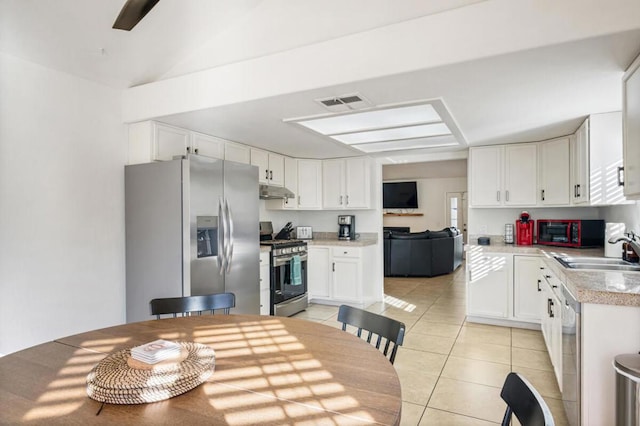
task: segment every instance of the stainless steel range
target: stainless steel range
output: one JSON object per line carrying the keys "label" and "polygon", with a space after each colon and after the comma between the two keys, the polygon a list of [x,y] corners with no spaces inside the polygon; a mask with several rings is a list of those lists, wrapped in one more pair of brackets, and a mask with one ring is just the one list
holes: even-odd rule
{"label": "stainless steel range", "polygon": [[270,314],[276,316],[290,316],[306,309],[308,305],[307,284],[307,245],[305,241],[299,240],[268,240],[260,241],[260,245],[267,245],[271,247],[270,266],[270,283],[271,303]]}

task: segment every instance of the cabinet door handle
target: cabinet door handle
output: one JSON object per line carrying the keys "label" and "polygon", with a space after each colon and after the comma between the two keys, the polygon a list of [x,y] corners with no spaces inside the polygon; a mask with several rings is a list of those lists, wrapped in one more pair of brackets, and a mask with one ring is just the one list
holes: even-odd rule
{"label": "cabinet door handle", "polygon": [[497,191],[497,201],[500,201],[500,191]]}
{"label": "cabinet door handle", "polygon": [[342,205],[342,198],[343,198],[341,194],[339,197],[339,205]]}
{"label": "cabinet door handle", "polygon": [[199,149],[197,148],[194,150],[195,154],[198,154],[199,153]]}
{"label": "cabinet door handle", "polygon": [[190,147],[186,147],[186,152],[188,155],[191,151],[191,148]]}
{"label": "cabinet door handle", "polygon": [[346,195],[346,205],[349,205],[349,197],[350,196]]}
{"label": "cabinet door handle", "polygon": [[544,188],[541,192],[541,198],[543,202],[545,199],[545,191]]}
{"label": "cabinet door handle", "polygon": [[506,198],[505,196],[507,203],[509,200],[509,190],[504,191],[506,192]]}
{"label": "cabinet door handle", "polygon": [[577,187],[577,197],[580,197],[581,195],[581,184],[578,184]]}
{"label": "cabinet door handle", "polygon": [[623,166],[619,166],[617,169],[617,176],[618,186],[624,186],[624,168]]}
{"label": "cabinet door handle", "polygon": [[332,272],[335,272],[335,262],[333,262],[332,265]]}
{"label": "cabinet door handle", "polygon": [[550,298],[549,301],[549,314],[550,318],[554,318],[554,314],[553,309],[554,304],[552,300]]}
{"label": "cabinet door handle", "polygon": [[298,195],[298,205],[302,204],[301,203],[301,197],[302,196]]}
{"label": "cabinet door handle", "polygon": [[540,283],[541,285],[541,281],[539,278],[537,281],[537,291],[540,292],[541,292]]}
{"label": "cabinet door handle", "polygon": [[270,173],[270,180],[273,180],[273,172],[272,171],[268,172]]}
{"label": "cabinet door handle", "polygon": [[268,181],[269,177],[269,170],[265,170],[265,179],[267,179]]}

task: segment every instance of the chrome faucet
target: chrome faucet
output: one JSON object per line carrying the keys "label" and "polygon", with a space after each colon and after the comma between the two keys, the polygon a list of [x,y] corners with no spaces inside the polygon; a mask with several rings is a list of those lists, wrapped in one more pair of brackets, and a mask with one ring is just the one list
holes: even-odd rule
{"label": "chrome faucet", "polygon": [[631,231],[622,236],[613,237],[608,240],[609,243],[613,244],[617,243],[621,241],[627,242],[635,253],[640,256],[640,243],[636,239],[637,236],[634,231]]}

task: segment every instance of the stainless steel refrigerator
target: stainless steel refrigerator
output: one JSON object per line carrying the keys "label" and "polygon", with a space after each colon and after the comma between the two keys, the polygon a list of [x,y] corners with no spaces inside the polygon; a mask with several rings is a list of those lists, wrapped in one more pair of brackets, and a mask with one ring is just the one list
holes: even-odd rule
{"label": "stainless steel refrigerator", "polygon": [[258,168],[254,166],[194,156],[169,161],[125,166],[126,262],[126,322],[132,322],[152,319],[149,303],[151,299],[228,292],[236,294],[236,307],[231,313],[259,314],[259,219]]}

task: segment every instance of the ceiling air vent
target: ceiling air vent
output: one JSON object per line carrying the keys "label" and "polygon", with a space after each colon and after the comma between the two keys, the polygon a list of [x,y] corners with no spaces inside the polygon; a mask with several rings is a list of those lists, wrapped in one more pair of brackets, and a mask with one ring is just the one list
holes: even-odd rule
{"label": "ceiling air vent", "polygon": [[332,112],[346,112],[354,110],[358,110],[372,106],[368,100],[359,94],[350,94],[327,98],[317,99],[315,101],[324,106],[328,110]]}

